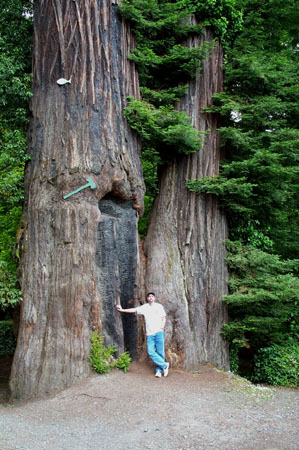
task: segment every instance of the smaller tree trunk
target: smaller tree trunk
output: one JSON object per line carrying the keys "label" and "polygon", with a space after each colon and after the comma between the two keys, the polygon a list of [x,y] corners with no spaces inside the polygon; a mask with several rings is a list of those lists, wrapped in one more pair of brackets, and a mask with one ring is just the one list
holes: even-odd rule
{"label": "smaller tree trunk", "polygon": [[[145,253],[147,257],[146,289],[155,291],[167,310],[168,316],[166,331],[166,344],[168,348],[168,358],[172,363],[196,370],[200,362],[210,362],[226,370],[229,366],[227,344],[220,334],[221,328],[227,318],[226,308],[222,302],[222,297],[227,291],[227,273],[224,242],[227,236],[227,228],[224,214],[219,208],[217,198],[211,195],[201,196],[189,191],[186,186],[186,180],[217,175],[221,156],[219,138],[217,134],[217,116],[201,112],[202,108],[211,104],[213,94],[222,90],[222,48],[217,44],[208,60],[204,61],[200,76],[190,84],[188,93],[178,106],[179,110],[185,110],[191,118],[195,128],[206,133],[203,148],[195,154],[178,158],[169,166],[163,169],[160,175],[160,191],[155,201],[145,242]],[[188,41],[188,46],[198,46],[205,40],[212,40],[212,33],[208,31],[201,39],[193,38]]]}

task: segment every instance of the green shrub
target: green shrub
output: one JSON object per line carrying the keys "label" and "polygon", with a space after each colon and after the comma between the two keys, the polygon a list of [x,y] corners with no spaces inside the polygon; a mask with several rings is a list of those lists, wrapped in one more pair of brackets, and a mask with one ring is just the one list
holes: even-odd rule
{"label": "green shrub", "polygon": [[299,366],[299,345],[295,343],[291,343],[288,345],[281,346],[277,345],[274,345],[270,347],[260,349],[255,356],[254,361],[255,365],[254,370],[254,374],[252,378],[252,382],[265,383],[276,386],[285,386],[294,387],[298,386]]}
{"label": "green shrub", "polygon": [[89,357],[90,362],[91,366],[97,373],[101,374],[105,373],[110,372],[113,367],[116,367],[123,370],[124,372],[128,371],[131,360],[128,352],[124,352],[117,358],[114,356],[118,349],[114,345],[105,347],[104,344],[104,336],[99,336],[97,330],[93,332],[91,339],[91,351]]}
{"label": "green shrub", "polygon": [[92,335],[91,342],[92,342],[91,351],[89,357],[90,363],[92,367],[96,372],[101,374],[109,372],[111,369],[111,363],[113,359],[113,355],[114,355],[116,351],[116,347],[112,346],[104,347],[104,336],[98,336],[98,331],[94,331]]}
{"label": "green shrub", "polygon": [[116,362],[112,364],[114,366],[122,370],[126,373],[128,371],[130,364],[131,360],[130,356],[128,352],[123,352],[116,361]]}
{"label": "green shrub", "polygon": [[8,355],[12,355],[14,353],[16,345],[16,339],[13,332],[13,322],[8,320],[6,321],[0,321],[0,356]]}

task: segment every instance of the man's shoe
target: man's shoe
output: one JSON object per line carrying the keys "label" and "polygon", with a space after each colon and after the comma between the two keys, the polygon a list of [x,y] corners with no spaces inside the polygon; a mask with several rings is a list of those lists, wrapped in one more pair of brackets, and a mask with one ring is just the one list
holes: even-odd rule
{"label": "man's shoe", "polygon": [[167,377],[169,369],[170,363],[166,363],[167,366],[166,367],[163,371],[164,378],[165,377]]}
{"label": "man's shoe", "polygon": [[160,371],[156,371],[155,376],[155,377],[160,378],[161,378],[161,374],[162,375]]}

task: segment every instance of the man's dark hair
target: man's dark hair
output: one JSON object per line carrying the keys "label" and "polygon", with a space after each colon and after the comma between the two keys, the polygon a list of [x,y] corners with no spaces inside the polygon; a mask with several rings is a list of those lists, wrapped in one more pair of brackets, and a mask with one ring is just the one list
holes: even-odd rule
{"label": "man's dark hair", "polygon": [[154,292],[148,292],[146,296],[147,299],[149,295],[151,295],[156,296]]}

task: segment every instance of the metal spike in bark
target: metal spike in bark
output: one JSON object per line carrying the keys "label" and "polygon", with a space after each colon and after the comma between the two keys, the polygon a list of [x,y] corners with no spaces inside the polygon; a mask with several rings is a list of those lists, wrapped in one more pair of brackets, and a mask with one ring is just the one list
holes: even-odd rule
{"label": "metal spike in bark", "polygon": [[65,199],[66,199],[71,196],[88,187],[92,188],[90,189],[95,189],[96,187],[96,186],[91,178],[87,178],[88,183],[86,185],[82,186],[74,191],[70,193],[63,197]]}

